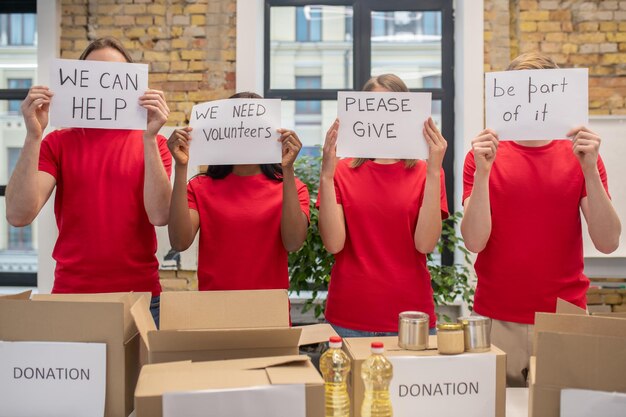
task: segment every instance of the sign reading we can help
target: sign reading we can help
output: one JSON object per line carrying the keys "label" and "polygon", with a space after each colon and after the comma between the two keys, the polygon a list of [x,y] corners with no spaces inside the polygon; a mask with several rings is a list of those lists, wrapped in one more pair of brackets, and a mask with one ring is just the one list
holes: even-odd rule
{"label": "sign reading we can help", "polygon": [[50,107],[50,124],[56,127],[71,127],[145,130],[147,126],[147,110],[139,105],[139,98],[144,95],[148,87],[148,65],[114,62],[56,59],[51,64],[50,89],[54,93]]}
{"label": "sign reading we can help", "polygon": [[191,134],[192,140],[189,151],[191,165],[269,164],[280,163],[282,159],[282,145],[276,140],[281,136],[276,130],[280,128],[281,116],[281,103],[279,99],[245,99],[239,98],[213,101],[200,104],[193,107],[189,125],[193,128]]}
{"label": "sign reading we can help", "polygon": [[421,356],[417,357],[393,356],[387,358],[392,362],[394,375],[390,387],[390,392],[394,416],[403,417],[427,416],[432,417],[462,416],[467,417],[495,417],[496,407],[496,355],[489,353],[483,354],[466,354],[451,356]]}
{"label": "sign reading we can help", "polygon": [[566,135],[569,130],[578,126],[588,124],[588,69],[546,69],[542,70],[521,70],[485,73],[486,126],[496,131],[500,140],[540,140],[567,139]]}
{"label": "sign reading we can help", "polygon": [[29,417],[36,416],[59,417],[102,417],[104,413],[106,388],[106,344],[102,343],[29,342],[0,342],[0,417]]}
{"label": "sign reading we can help", "polygon": [[338,111],[339,125],[337,145],[337,157],[375,158],[428,159],[428,146],[423,134],[423,124],[431,114],[431,93],[385,92],[338,92]]}

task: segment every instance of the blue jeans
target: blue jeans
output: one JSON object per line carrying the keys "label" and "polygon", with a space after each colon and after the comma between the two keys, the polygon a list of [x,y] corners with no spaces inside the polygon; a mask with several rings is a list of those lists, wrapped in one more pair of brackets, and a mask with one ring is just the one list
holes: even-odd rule
{"label": "blue jeans", "polygon": [[[341,338],[352,337],[375,337],[392,336],[396,336],[399,334],[396,332],[376,332],[356,330],[344,328],[336,325],[330,324]],[[429,335],[436,335],[436,328],[429,328]]]}
{"label": "blue jeans", "polygon": [[152,297],[150,305],[150,311],[156,325],[157,329],[159,328],[160,316],[160,296],[155,296],[157,297]]}

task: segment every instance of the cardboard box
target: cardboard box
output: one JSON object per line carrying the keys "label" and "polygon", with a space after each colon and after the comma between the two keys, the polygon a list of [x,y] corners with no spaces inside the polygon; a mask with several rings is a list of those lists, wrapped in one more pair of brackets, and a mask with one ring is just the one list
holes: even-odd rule
{"label": "cardboard box", "polygon": [[330,325],[326,324],[298,327],[289,327],[289,300],[286,290],[258,290],[250,291],[165,292],[161,294],[160,329],[157,329],[146,305],[136,304],[131,311],[147,350],[147,363],[157,363],[181,361],[207,361],[291,355],[298,355],[300,345],[327,341],[329,337],[336,334]]}
{"label": "cardboard box", "polygon": [[[385,347],[385,355],[389,358],[401,356],[406,357],[414,357],[418,360],[425,357],[442,356],[438,354],[436,336],[430,336],[429,343],[429,349],[422,351],[413,351],[401,349],[398,345],[398,337],[390,337],[356,338],[348,338],[344,339],[343,349],[352,360],[352,368],[350,376],[349,387],[351,399],[351,415],[355,417],[361,417],[361,410],[364,394],[364,386],[361,376],[361,368],[365,359],[371,355],[371,342],[376,341],[383,342]],[[448,355],[447,357],[461,358],[482,355],[494,354],[496,364],[495,373],[495,416],[500,417],[505,417],[506,383],[506,357],[505,353],[493,345],[491,351],[484,353],[468,353],[461,355]],[[442,411],[442,415],[449,415]]]}
{"label": "cardboard box", "polygon": [[142,368],[135,394],[136,417],[162,417],[162,395],[167,392],[180,392],[210,389],[221,389],[249,387],[278,384],[305,384],[306,406],[306,417],[324,417],[324,381],[306,356],[278,356],[274,357],[206,362],[175,362],[147,365]]}
{"label": "cardboard box", "polygon": [[106,361],[107,376],[106,389],[105,417],[127,417],[133,409],[133,395],[139,372],[139,336],[130,312],[131,307],[141,300],[143,305],[149,305],[150,298],[149,294],[133,293],[112,293],[114,294],[48,295],[34,295],[31,300],[25,294],[0,298],[0,340],[9,341],[87,342],[107,343]]}
{"label": "cardboard box", "polygon": [[539,313],[536,316],[533,348],[534,356],[531,361],[530,378],[529,413],[530,417],[560,417],[560,393],[562,388],[572,388],[619,392],[626,393],[626,361],[622,358],[626,348],[626,319],[615,317],[606,317],[602,315],[588,316],[584,310],[560,300],[555,314]]}

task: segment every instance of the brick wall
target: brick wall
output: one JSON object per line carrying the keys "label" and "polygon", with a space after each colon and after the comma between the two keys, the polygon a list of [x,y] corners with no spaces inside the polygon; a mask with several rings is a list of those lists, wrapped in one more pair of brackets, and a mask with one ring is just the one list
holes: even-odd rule
{"label": "brick wall", "polygon": [[523,52],[537,50],[548,54],[562,67],[587,67],[590,71],[590,90],[589,105],[591,114],[603,114],[626,115],[626,0],[606,0],[586,1],[576,0],[485,0],[485,54],[484,59],[485,71],[493,71],[504,70],[512,58]]}
{"label": "brick wall", "polygon": [[61,0],[62,25],[61,38],[61,58],[77,58],[91,40],[104,36],[113,36],[121,40],[135,61],[150,64],[150,87],[164,90],[171,111],[169,125],[184,124],[193,105],[200,102],[227,97],[234,93],[235,84],[236,10],[236,0]]}

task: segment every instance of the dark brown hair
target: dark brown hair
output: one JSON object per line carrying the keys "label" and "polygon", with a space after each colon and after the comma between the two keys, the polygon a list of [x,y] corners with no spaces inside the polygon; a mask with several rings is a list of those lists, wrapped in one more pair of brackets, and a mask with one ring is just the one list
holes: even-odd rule
{"label": "dark brown hair", "polygon": [[128,63],[132,63],[133,61],[131,57],[124,47],[120,41],[115,38],[111,37],[103,37],[92,41],[82,53],[79,58],[81,60],[85,60],[90,53],[94,51],[107,48],[111,48],[116,50],[122,54]]}
{"label": "dark brown hair", "polygon": [[[208,166],[207,170],[204,174],[214,179],[222,179],[232,173],[233,169],[233,165],[215,165],[211,166]],[[260,164],[261,171],[269,179],[281,182],[283,177],[282,166],[279,164]],[[241,92],[228,97],[232,98],[262,99],[263,97],[256,93],[252,92]]]}

